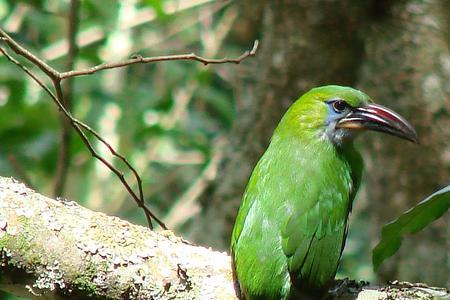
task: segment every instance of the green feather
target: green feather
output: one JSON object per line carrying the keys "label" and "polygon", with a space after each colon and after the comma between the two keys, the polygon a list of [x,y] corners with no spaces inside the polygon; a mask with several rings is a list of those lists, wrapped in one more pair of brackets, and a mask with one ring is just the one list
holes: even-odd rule
{"label": "green feather", "polygon": [[246,299],[287,299],[297,291],[321,294],[334,277],[345,239],[348,215],[359,184],[362,171],[362,161],[351,142],[342,147],[336,147],[325,135],[325,125],[328,112],[325,100],[335,96],[343,97],[352,107],[370,101],[366,95],[353,89],[335,86],[329,86],[311,90],[292,105],[283,118],[275,131],[269,146],[253,171],[245,192],[232,235],[231,249],[234,260],[234,265],[242,293]]}

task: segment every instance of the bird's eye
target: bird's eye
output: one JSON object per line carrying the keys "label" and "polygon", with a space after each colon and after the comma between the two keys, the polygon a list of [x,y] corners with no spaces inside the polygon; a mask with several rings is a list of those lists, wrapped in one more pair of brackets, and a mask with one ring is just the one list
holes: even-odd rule
{"label": "bird's eye", "polygon": [[337,100],[332,103],[333,110],[334,109],[336,113],[341,113],[346,110],[348,106],[346,102],[342,100]]}

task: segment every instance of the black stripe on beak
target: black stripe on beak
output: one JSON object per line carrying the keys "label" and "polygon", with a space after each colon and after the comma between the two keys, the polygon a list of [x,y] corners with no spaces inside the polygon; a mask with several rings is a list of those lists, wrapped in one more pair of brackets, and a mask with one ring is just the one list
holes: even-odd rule
{"label": "black stripe on beak", "polygon": [[376,104],[369,104],[369,105],[355,109],[337,123],[335,127],[359,130],[370,130],[382,132],[408,140],[415,143],[419,143],[417,135],[413,127],[401,116],[395,112],[383,106]]}

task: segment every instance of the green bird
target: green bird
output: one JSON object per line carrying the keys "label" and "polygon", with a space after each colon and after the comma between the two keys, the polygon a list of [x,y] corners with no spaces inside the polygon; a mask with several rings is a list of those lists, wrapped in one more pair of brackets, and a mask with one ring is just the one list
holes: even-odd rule
{"label": "green bird", "polygon": [[334,85],[313,88],[293,103],[281,120],[274,132],[270,144],[253,171],[245,191],[232,234],[231,249],[234,273],[240,296],[244,299],[320,299],[325,295],[334,279],[347,234],[348,217],[352,207],[352,203],[360,184],[363,167],[362,157],[354,147],[353,140],[356,135],[364,130],[379,131],[418,143],[416,132],[408,122],[396,113],[380,105],[374,104],[367,94],[353,88]]}

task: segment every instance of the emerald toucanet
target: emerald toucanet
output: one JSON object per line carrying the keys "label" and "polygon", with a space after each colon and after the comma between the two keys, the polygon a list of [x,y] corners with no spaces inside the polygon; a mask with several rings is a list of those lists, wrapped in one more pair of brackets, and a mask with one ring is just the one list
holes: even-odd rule
{"label": "emerald toucanet", "polygon": [[334,278],[346,239],[348,216],[356,193],[360,184],[363,166],[362,158],[353,145],[354,135],[364,130],[381,131],[417,143],[417,136],[411,125],[395,112],[374,103],[365,93],[349,87],[330,85],[312,89],[297,100],[287,111],[274,132],[269,146],[255,167],[247,185],[232,234],[231,249],[234,271],[242,298],[249,300],[256,299],[319,299],[324,296]]}

